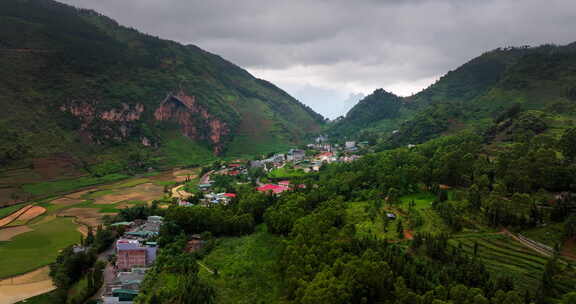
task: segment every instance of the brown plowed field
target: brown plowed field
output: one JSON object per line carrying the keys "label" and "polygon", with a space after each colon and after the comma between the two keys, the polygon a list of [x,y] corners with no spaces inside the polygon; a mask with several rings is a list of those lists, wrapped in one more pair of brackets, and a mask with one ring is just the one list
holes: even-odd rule
{"label": "brown plowed field", "polygon": [[28,205],[11,214],[4,218],[0,219],[0,227],[6,226],[7,225],[11,223],[15,220],[19,218],[19,217],[30,209],[34,207],[33,205]]}

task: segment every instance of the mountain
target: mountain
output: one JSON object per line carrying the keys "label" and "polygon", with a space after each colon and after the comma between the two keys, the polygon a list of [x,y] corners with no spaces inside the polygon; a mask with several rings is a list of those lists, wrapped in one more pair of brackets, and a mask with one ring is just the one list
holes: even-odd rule
{"label": "mountain", "polygon": [[113,20],[90,10],[79,9],[50,0],[5,0],[0,2],[0,105],[0,159],[3,166],[20,165],[30,159],[58,155],[90,163],[98,155],[99,160],[121,158],[135,151],[142,151],[170,164],[190,164],[215,155],[232,156],[268,152],[297,143],[309,132],[318,132],[324,118],[269,82],[254,77],[243,69],[218,56],[191,45],[185,45],[151,36],[120,25]]}
{"label": "mountain", "polygon": [[[378,136],[384,148],[421,143],[436,136],[468,130],[489,134],[491,139],[510,139],[515,136],[497,136],[498,130],[502,131],[507,128],[496,126],[502,123],[506,125],[515,124],[509,119],[532,120],[536,125],[544,123],[555,128],[564,128],[570,124],[571,113],[576,105],[576,87],[574,83],[576,76],[576,43],[564,46],[545,45],[537,47],[515,47],[496,49],[471,60],[455,70],[449,72],[428,88],[412,96],[401,98],[378,89],[348,112],[345,118],[332,125],[329,130],[335,135],[357,137],[367,133]],[[522,132],[535,132],[529,128],[515,131]],[[544,133],[541,127],[534,127]],[[514,115],[506,117],[507,113]]]}

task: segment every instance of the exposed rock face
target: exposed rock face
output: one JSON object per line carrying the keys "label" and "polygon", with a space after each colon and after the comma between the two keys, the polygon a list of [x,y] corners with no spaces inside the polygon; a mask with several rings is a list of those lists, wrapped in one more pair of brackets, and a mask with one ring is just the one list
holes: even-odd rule
{"label": "exposed rock face", "polygon": [[[79,119],[80,123],[79,131],[89,142],[101,144],[111,140],[120,142],[128,140],[129,138],[136,139],[144,146],[156,146],[157,140],[142,133],[141,127],[146,109],[143,104],[130,105],[122,102],[119,107],[105,110],[98,109],[96,101],[73,101],[59,108],[61,111],[69,113]],[[175,94],[169,94],[154,112],[154,120],[162,122],[170,122],[176,124],[184,136],[194,140],[204,141],[212,145],[215,154],[222,153],[224,146],[224,141],[230,133],[230,128],[221,119],[210,113],[207,109],[197,102],[195,96],[189,96],[182,90]]]}
{"label": "exposed rock face", "polygon": [[97,109],[97,102],[79,101],[73,101],[67,105],[60,106],[60,111],[68,112],[79,119],[81,123],[79,132],[91,142],[101,144],[106,140],[125,141],[130,137],[139,137],[141,141],[146,142],[149,145],[153,145],[148,138],[144,141],[144,137],[140,134],[136,122],[139,122],[145,110],[144,104],[129,105],[125,103],[121,103],[119,108],[114,108],[102,111]]}
{"label": "exposed rock face", "polygon": [[199,104],[194,96],[189,96],[182,90],[175,94],[169,94],[166,98],[156,110],[154,116],[157,121],[166,121],[176,123],[180,128],[183,135],[193,140],[203,140],[209,142],[213,147],[214,153],[219,154],[223,151],[224,138],[231,132],[227,124],[208,112],[208,110]]}

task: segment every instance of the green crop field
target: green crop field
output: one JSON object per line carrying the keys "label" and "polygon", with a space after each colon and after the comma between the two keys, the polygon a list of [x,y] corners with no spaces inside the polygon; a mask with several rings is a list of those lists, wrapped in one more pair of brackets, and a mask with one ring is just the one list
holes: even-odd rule
{"label": "green crop field", "polygon": [[2,261],[2,267],[0,267],[0,278],[21,274],[46,265],[54,261],[57,256],[59,251],[67,246],[78,242],[80,238],[80,234],[77,230],[77,225],[73,223],[72,218],[57,218],[50,221],[30,227],[35,230],[14,237],[11,241],[5,242],[0,242],[0,261]]}
{"label": "green crop field", "polygon": [[548,259],[534,251],[528,248],[504,235],[493,234],[491,235],[480,235],[477,237],[463,237],[450,240],[450,243],[455,246],[460,246],[463,250],[472,255],[475,241],[478,243],[478,256],[484,263],[490,272],[497,276],[505,274],[512,277],[516,285],[521,288],[530,288],[538,284]]}
{"label": "green crop field", "polygon": [[217,288],[217,303],[273,303],[279,301],[281,285],[281,280],[278,273],[277,263],[282,247],[281,239],[267,232],[265,224],[257,227],[257,232],[248,236],[222,239],[217,246],[202,262],[212,269],[218,269],[218,275],[213,275],[201,267],[200,275],[201,279]]}
{"label": "green crop field", "polygon": [[14,212],[25,206],[24,204],[17,204],[19,205],[14,205],[9,207],[1,208],[0,209],[0,219],[5,217]]}
{"label": "green crop field", "polygon": [[34,195],[47,195],[61,193],[70,191],[84,187],[117,181],[128,178],[129,176],[121,174],[111,174],[101,177],[96,177],[86,176],[78,178],[44,182],[24,185],[23,188],[25,191]]}

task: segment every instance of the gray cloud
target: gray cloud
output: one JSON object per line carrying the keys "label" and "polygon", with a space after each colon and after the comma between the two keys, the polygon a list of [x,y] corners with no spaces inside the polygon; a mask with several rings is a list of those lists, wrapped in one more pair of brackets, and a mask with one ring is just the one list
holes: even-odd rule
{"label": "gray cloud", "polygon": [[428,85],[443,74],[484,52],[498,47],[552,43],[563,44],[576,40],[573,30],[576,25],[576,2],[572,0],[403,0],[366,0],[362,1],[336,0],[209,0],[64,0],[67,4],[94,9],[115,19],[120,23],[160,37],[193,44],[222,56],[249,70],[258,76],[276,83],[321,113],[334,117],[334,102],[342,104],[351,93],[370,93],[373,89],[381,87],[403,95],[414,93]]}

